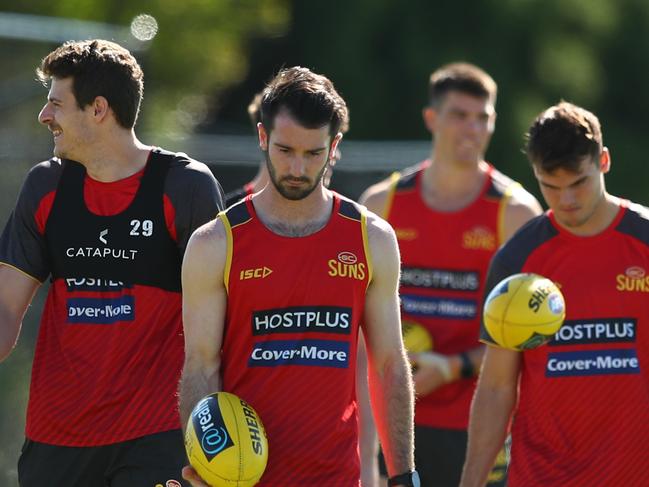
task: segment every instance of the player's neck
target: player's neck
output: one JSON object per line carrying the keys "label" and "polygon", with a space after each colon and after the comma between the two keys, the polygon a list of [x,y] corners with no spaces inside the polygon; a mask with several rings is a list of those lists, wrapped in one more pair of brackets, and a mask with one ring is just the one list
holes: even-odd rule
{"label": "player's neck", "polygon": [[436,158],[434,153],[430,164],[423,173],[421,191],[423,200],[431,208],[440,211],[457,211],[471,204],[481,193],[488,171],[488,164],[483,161],[472,164],[459,164]]}
{"label": "player's neck", "polygon": [[616,218],[622,205],[621,199],[605,192],[602,199],[595,209],[592,215],[585,222],[578,226],[565,226],[557,218],[556,222],[571,234],[581,237],[590,237],[595,236],[605,231],[613,222]]}
{"label": "player's neck", "polygon": [[146,164],[152,147],[145,145],[137,139],[132,131],[121,130],[113,133],[109,136],[98,141],[89,148],[87,157],[80,161],[86,168],[87,174],[95,180],[103,182],[112,182],[126,178],[143,169]]}
{"label": "player's neck", "polygon": [[258,217],[265,226],[278,235],[293,237],[303,237],[314,233],[323,228],[331,217],[333,202],[333,194],[320,184],[309,196],[301,200],[293,201],[284,198],[270,182],[252,201]]}
{"label": "player's neck", "polygon": [[252,193],[256,193],[262,190],[269,182],[269,178],[268,171],[264,162],[260,166],[258,171],[256,175],[250,183],[252,186]]}

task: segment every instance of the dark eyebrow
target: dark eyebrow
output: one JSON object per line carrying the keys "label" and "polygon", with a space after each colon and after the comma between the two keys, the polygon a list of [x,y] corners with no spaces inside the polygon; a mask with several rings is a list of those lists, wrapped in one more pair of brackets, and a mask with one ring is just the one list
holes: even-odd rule
{"label": "dark eyebrow", "polygon": [[[584,175],[569,185],[568,187],[572,187],[577,185],[581,183],[586,180],[588,176]],[[553,185],[541,180],[540,184],[546,187],[553,189],[559,189],[558,186]]]}
{"label": "dark eyebrow", "polygon": [[558,189],[558,187],[554,185],[552,185],[542,180],[540,180],[540,184],[545,187],[552,189]]}
{"label": "dark eyebrow", "polygon": [[588,176],[586,175],[583,176],[577,180],[573,182],[570,186],[575,186],[585,181],[586,180]]}
{"label": "dark eyebrow", "polygon": [[[280,148],[289,150],[293,150],[293,148],[289,146],[284,145],[274,141],[273,145]],[[320,148],[308,149],[307,152],[313,152],[322,151],[327,149],[327,147],[318,147]]]}
{"label": "dark eyebrow", "polygon": [[[453,107],[448,110],[452,113],[460,115],[465,115],[469,114],[470,111],[463,108],[455,107]],[[488,118],[490,116],[490,112],[489,111],[485,109],[486,110],[481,110],[477,112],[476,112],[478,117],[484,118]]]}
{"label": "dark eyebrow", "polygon": [[58,102],[60,103],[63,101],[60,99],[52,96],[48,96],[48,101],[54,102]]}
{"label": "dark eyebrow", "polygon": [[468,113],[468,111],[462,108],[456,107],[452,107],[448,110],[452,113],[454,113],[463,114]]}

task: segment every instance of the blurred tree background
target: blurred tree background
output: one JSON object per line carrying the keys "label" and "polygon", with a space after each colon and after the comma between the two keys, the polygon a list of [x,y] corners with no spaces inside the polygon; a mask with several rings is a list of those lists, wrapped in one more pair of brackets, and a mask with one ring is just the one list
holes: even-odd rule
{"label": "blurred tree background", "polygon": [[[359,141],[419,141],[424,149],[429,136],[421,122],[421,110],[426,101],[429,72],[444,63],[465,59],[487,70],[499,84],[497,127],[487,159],[539,195],[522,152],[523,134],[534,116],[547,106],[565,98],[598,113],[614,162],[607,182],[610,192],[648,204],[649,169],[644,159],[643,139],[649,128],[649,57],[649,3],[644,0],[410,0],[331,0],[323,3],[298,0],[144,0],[127,3],[105,0],[26,0],[20,3],[0,0],[0,57],[4,69],[0,77],[0,223],[4,226],[28,168],[51,154],[50,136],[35,118],[46,97],[46,90],[35,81],[34,69],[44,55],[66,39],[107,37],[131,47],[145,70],[145,97],[138,130],[143,141],[187,152],[208,162],[228,190],[252,175],[257,154],[245,108],[252,97],[280,67],[300,64],[330,77],[350,105],[351,119],[348,147]],[[30,368],[43,290],[27,315],[18,347],[0,369],[0,485],[17,485],[15,466],[21,443]],[[345,171],[345,141],[343,157],[333,183],[353,197],[391,168],[390,156],[375,151],[352,170]],[[239,166],[218,153],[228,150],[228,138],[214,139],[215,134],[246,136],[248,164]],[[394,166],[417,162],[394,160]]]}

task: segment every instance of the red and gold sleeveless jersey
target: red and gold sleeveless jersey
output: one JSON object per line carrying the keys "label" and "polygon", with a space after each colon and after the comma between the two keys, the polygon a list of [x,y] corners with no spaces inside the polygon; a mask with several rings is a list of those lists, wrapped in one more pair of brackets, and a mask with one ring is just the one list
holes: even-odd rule
{"label": "red and gold sleeveless jersey", "polygon": [[[564,487],[601,486],[648,486],[649,423],[649,210],[625,202],[614,222],[603,232],[593,237],[580,237],[567,232],[557,224],[551,211],[530,221],[495,255],[486,289],[493,287],[504,277],[519,272],[534,272],[555,281],[560,287],[566,301],[566,321],[549,344],[522,353],[519,399],[512,426],[512,447],[508,487],[560,486]],[[490,342],[484,328],[481,337]]]}
{"label": "red and gold sleeveless jersey", "polygon": [[[503,216],[510,192],[517,184],[490,166],[484,186],[479,196],[463,210],[448,212],[435,211],[426,205],[421,196],[422,174],[431,161],[425,161],[414,170],[394,176],[384,216],[394,228],[398,239],[402,262],[400,290],[403,324],[416,323],[426,327],[432,338],[434,351],[443,354],[456,354],[478,346],[481,307],[487,270],[491,257],[502,242]],[[415,411],[415,423],[424,426],[463,430],[467,430],[470,404],[475,386],[475,379],[460,379],[417,399]]]}
{"label": "red and gold sleeveless jersey", "polygon": [[228,235],[228,258],[224,275],[228,298],[222,357],[223,390],[237,394],[257,410],[265,426],[269,443],[269,458],[267,468],[259,486],[357,486],[359,482],[357,407],[355,395],[355,368],[359,321],[363,313],[366,289],[371,279],[371,265],[367,243],[365,216],[362,207],[334,193],[333,211],[330,219],[324,228],[309,236],[294,238],[276,235],[257,218],[251,196],[220,214]]}

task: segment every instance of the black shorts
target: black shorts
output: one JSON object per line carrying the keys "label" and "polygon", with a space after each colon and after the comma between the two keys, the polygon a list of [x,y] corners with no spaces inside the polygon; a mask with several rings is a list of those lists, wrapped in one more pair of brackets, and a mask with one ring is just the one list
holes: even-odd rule
{"label": "black shorts", "polygon": [[[455,487],[459,484],[466,453],[468,435],[466,431],[443,429],[419,426],[415,426],[415,464],[421,480],[421,487]],[[501,450],[487,482],[488,487],[504,487],[506,483],[507,468],[509,455],[508,445]],[[384,458],[380,454],[379,465],[381,475],[387,476]]]}
{"label": "black shorts", "polygon": [[94,447],[69,447],[52,445],[26,440],[18,464],[19,485],[22,487],[185,487],[190,485],[181,479],[181,469],[187,463],[181,430],[172,430],[114,444]]}

